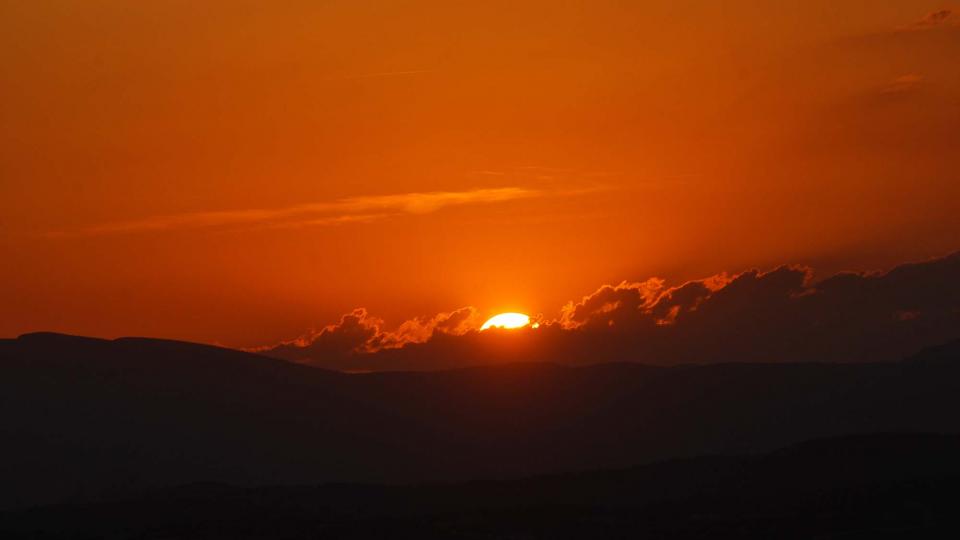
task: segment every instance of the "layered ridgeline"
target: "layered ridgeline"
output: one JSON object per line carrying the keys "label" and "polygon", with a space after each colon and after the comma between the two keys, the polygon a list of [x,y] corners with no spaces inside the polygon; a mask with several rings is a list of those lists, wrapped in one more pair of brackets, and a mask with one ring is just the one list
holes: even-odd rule
{"label": "layered ridgeline", "polygon": [[422,482],[519,477],[542,473],[626,467],[667,458],[763,451],[818,437],[881,432],[956,432],[960,426],[960,341],[934,348],[898,363],[719,364],[700,366],[652,367],[635,364],[606,364],[578,367],[543,364],[516,364],[434,372],[347,374],[322,370],[227,349],[177,342],[142,339],[101,340],[50,334],[35,334],[0,342],[0,478],[0,504],[5,508],[71,501],[101,500],[197,482],[215,482],[241,486],[351,482]]}
{"label": "layered ridgeline", "polygon": [[821,439],[762,454],[739,456],[710,456],[666,461],[624,469],[548,475],[503,481],[388,486],[334,483],[318,486],[239,488],[216,484],[198,484],[162,490],[124,500],[56,505],[0,514],[0,537],[11,540],[98,538],[179,539],[242,538],[252,539],[381,538],[440,539],[515,538],[519,539],[682,538],[896,538],[957,537],[960,521],[955,510],[955,494],[960,485],[960,435],[916,434],[880,434]]}

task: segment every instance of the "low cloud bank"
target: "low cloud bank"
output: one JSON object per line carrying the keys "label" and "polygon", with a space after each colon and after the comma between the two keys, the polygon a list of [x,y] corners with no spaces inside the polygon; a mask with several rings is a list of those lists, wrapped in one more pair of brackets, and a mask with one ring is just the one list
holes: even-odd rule
{"label": "low cloud bank", "polygon": [[383,321],[368,314],[365,308],[358,308],[342,316],[338,323],[329,325],[318,331],[312,331],[291,341],[274,346],[255,350],[266,355],[302,363],[321,365],[331,362],[339,364],[353,356],[371,354],[390,349],[401,348],[409,344],[426,342],[437,334],[460,335],[479,328],[479,315],[473,307],[465,307],[449,313],[442,313],[427,319],[417,318],[406,321],[393,331],[385,331]]}
{"label": "low cloud bank", "polygon": [[766,272],[753,270],[735,275],[718,275],[670,287],[660,278],[602,286],[595,292],[563,307],[555,320],[544,320],[537,329],[477,331],[482,321],[475,309],[468,307],[426,319],[414,319],[389,332],[383,329],[383,323],[360,308],[343,316],[338,323],[284,344],[259,350],[262,354],[332,369],[365,370],[440,369],[502,362],[531,361],[574,363],[625,361],[658,364],[729,362],[857,362],[898,360],[928,346],[960,338],[960,253],[924,262],[902,265],[884,273],[842,273],[814,283],[809,268],[785,266]]}

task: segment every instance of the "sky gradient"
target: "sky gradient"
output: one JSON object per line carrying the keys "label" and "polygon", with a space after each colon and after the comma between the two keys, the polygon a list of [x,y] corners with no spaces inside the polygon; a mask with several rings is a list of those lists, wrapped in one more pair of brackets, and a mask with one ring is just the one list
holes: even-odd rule
{"label": "sky gradient", "polygon": [[361,307],[391,328],[472,305],[482,317],[507,310],[560,319],[562,307],[607,285],[658,277],[674,288],[690,280],[788,264],[811,265],[822,278],[842,270],[879,270],[960,250],[960,10],[936,1],[664,2],[373,2],[231,2],[11,1],[0,5],[0,337],[43,329],[96,336],[147,335],[244,347],[275,344],[336,322]]}

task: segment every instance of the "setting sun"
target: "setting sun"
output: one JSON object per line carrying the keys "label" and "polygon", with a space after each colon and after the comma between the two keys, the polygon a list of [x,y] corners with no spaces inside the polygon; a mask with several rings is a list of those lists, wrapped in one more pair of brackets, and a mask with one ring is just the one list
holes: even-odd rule
{"label": "setting sun", "polygon": [[690,0],[548,0],[262,1],[0,0],[0,440],[0,538],[318,538],[439,537],[643,538],[766,537],[775,526],[810,537],[867,537],[898,529],[922,540],[960,528],[954,504],[960,478],[960,383],[960,0]]}
{"label": "setting sun", "polygon": [[494,316],[489,319],[482,325],[481,330],[486,330],[492,327],[496,328],[513,329],[525,327],[530,324],[530,320],[529,316],[521,313],[503,313]]}

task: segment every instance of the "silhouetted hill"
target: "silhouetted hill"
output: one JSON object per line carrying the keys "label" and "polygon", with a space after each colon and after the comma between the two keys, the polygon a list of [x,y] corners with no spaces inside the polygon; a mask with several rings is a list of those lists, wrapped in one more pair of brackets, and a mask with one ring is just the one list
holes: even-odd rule
{"label": "silhouetted hill", "polygon": [[926,537],[960,530],[960,520],[955,516],[954,493],[960,486],[960,435],[888,434],[817,440],[763,455],[695,458],[657,463],[629,469],[537,477],[508,481],[408,486],[338,485],[241,489],[218,485],[194,485],[114,503],[64,505],[0,515],[0,534],[5,538],[311,538],[694,538],[713,537],[764,538],[829,538]]}
{"label": "silhouetted hill", "polygon": [[607,364],[573,368],[546,364],[520,364],[426,373],[413,372],[351,375],[315,369],[242,352],[178,342],[142,339],[99,340],[48,334],[35,334],[0,342],[1,507],[103,499],[196,482],[216,482],[242,486],[355,482],[391,483],[506,478],[565,471],[624,467],[669,458],[762,451],[813,438],[856,433],[907,431],[960,433],[960,344],[954,343],[897,364],[728,364],[704,366],[650,367],[633,364]]}

